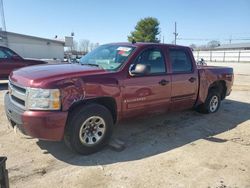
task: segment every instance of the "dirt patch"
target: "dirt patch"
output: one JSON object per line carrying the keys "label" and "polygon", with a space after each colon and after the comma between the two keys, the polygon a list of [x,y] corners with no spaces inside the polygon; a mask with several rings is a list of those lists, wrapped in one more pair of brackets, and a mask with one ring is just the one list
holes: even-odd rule
{"label": "dirt patch", "polygon": [[3,96],[8,86],[1,86],[0,97],[0,155],[6,155],[11,187],[137,187],[234,187],[250,187],[250,76],[238,73],[235,76],[235,83],[232,94],[222,103],[221,108],[216,114],[205,115],[192,111],[188,111],[133,120],[119,124],[114,131],[114,138],[118,138],[124,142],[126,147],[123,151],[117,152],[108,148],[89,156],[80,156],[68,150],[62,142],[49,142],[21,137],[15,134],[7,125],[7,120],[4,114],[3,103]]}

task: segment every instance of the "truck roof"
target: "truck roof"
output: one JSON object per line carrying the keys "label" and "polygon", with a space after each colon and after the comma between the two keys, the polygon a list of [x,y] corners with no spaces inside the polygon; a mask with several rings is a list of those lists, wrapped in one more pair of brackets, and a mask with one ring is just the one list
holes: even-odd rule
{"label": "truck roof", "polygon": [[138,42],[134,43],[128,42],[118,42],[116,43],[109,43],[112,44],[121,45],[135,47],[147,46],[156,45],[162,46],[173,47],[188,48],[190,47],[178,45],[168,44],[159,43],[147,42]]}

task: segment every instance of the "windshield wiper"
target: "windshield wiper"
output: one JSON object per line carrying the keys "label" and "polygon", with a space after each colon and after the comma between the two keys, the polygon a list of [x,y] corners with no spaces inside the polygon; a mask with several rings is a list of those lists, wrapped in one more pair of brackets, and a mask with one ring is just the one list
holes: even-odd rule
{"label": "windshield wiper", "polygon": [[98,64],[88,63],[83,63],[80,65],[87,65],[91,66],[100,67]]}

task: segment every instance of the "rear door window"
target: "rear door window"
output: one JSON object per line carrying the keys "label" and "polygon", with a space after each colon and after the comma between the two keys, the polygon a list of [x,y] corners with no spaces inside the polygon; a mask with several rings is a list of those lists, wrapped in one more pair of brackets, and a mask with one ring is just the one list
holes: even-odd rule
{"label": "rear door window", "polygon": [[170,49],[169,52],[170,60],[172,67],[172,72],[175,73],[186,73],[192,72],[193,67],[192,66],[192,62],[190,57],[184,49]]}

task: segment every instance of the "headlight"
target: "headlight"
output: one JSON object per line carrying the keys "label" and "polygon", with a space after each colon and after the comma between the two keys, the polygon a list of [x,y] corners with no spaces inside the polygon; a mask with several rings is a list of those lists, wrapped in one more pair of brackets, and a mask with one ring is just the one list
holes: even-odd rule
{"label": "headlight", "polygon": [[27,103],[28,109],[35,110],[58,110],[61,108],[60,97],[60,91],[57,89],[47,89],[33,88],[29,88],[28,91],[28,98]]}

